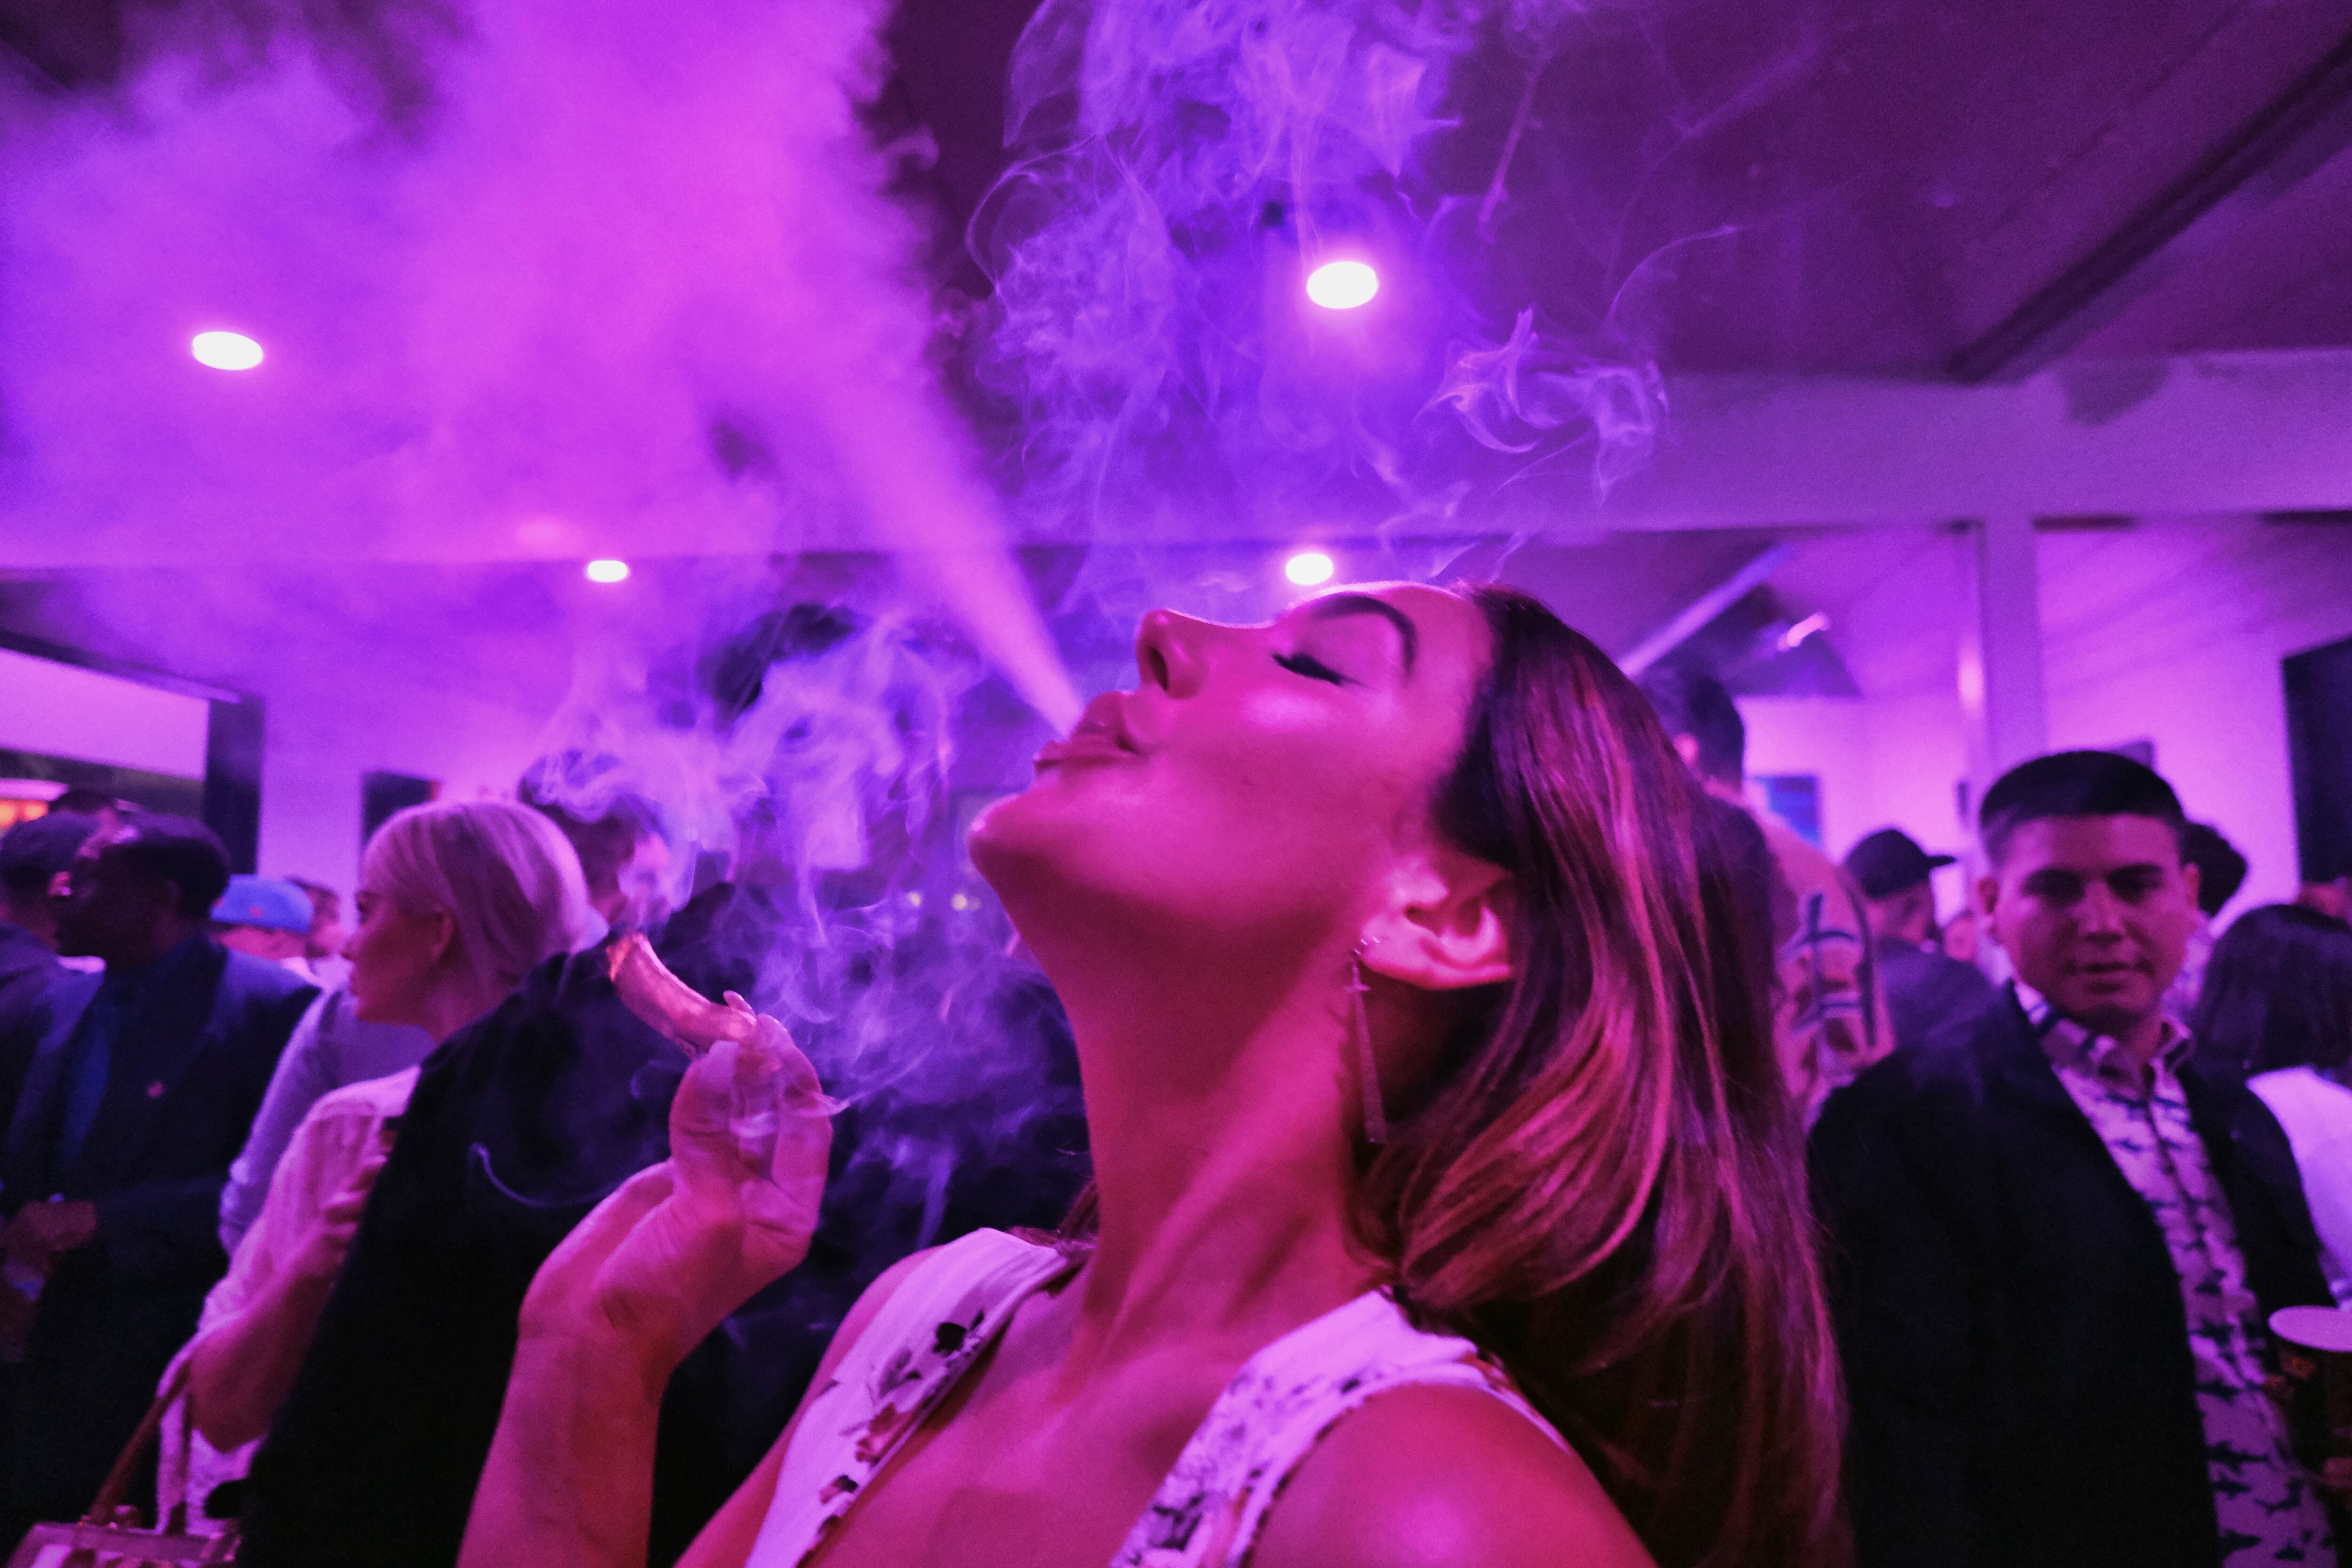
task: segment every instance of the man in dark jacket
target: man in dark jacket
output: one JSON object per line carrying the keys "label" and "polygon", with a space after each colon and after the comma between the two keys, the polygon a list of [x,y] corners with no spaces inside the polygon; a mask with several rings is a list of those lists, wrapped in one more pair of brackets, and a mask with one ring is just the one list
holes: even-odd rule
{"label": "man in dark jacket", "polygon": [[1902,830],[1889,827],[1868,835],[1852,848],[1842,865],[1865,899],[1873,942],[1888,1004],[1888,1015],[1897,1048],[1919,1044],[1939,1028],[1962,1025],[1994,1001],[1992,986],[1974,965],[1947,956],[1932,943],[1937,934],[1932,873],[1956,862],[1951,856],[1930,856]]}
{"label": "man in dark jacket", "polygon": [[49,896],[51,885],[100,826],[96,819],[69,813],[53,812],[13,826],[0,839],[0,1130],[11,1118],[26,1069],[46,1029],[52,985],[64,972],[57,961],[55,921]]}
{"label": "man in dark jacket", "polygon": [[50,1024],[29,1066],[0,1161],[0,1247],[12,1285],[0,1288],[0,1303],[31,1325],[12,1415],[0,1534],[11,1541],[38,1519],[74,1518],[89,1501],[151,1401],[169,1359],[194,1331],[205,1294],[226,1265],[215,1234],[219,1194],[286,1039],[316,992],[281,966],[223,950],[206,935],[206,917],[229,879],[226,854],[208,828],[187,819],[141,814],[83,845],[57,908],[59,951],[102,959],[105,975],[67,974],[53,987]]}
{"label": "man in dark jacket", "polygon": [[2293,1154],[2271,1114],[2224,1064],[2202,1061],[2161,1005],[2195,920],[2195,871],[2182,865],[2179,801],[2153,772],[2108,752],[2037,758],[1987,793],[1981,829],[1992,868],[1982,901],[2021,977],[2016,991],[1963,1029],[1874,1067],[1830,1106],[1811,1141],[1852,1406],[1850,1500],[1864,1568],[2191,1568],[2334,1561],[2327,1510],[2294,1458],[2263,1384],[2273,1357],[2264,1323],[2275,1309],[2329,1301]]}

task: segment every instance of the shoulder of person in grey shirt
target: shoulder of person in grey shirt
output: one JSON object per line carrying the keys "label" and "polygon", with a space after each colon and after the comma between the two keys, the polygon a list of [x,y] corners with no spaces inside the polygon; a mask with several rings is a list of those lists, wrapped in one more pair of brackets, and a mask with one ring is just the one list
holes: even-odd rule
{"label": "shoulder of person in grey shirt", "polygon": [[422,1061],[434,1047],[426,1031],[409,1026],[362,1022],[348,990],[338,987],[320,995],[298,1025],[281,1056],[243,1150],[234,1163],[221,1199],[220,1235],[224,1248],[231,1254],[261,1213],[276,1170],[299,1125],[318,1100],[337,1088],[400,1072]]}

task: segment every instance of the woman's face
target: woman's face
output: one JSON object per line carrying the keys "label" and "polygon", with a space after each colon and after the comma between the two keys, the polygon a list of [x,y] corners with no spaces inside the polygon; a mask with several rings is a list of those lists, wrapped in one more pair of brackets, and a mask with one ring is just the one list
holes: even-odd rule
{"label": "woman's face", "polygon": [[406,910],[383,891],[363,882],[355,898],[360,924],[345,942],[344,955],[352,966],[349,983],[357,1018],[366,1022],[424,1025],[427,1020],[430,999],[441,981],[441,963],[453,937],[448,915],[438,910],[422,913]]}
{"label": "woman's face", "polygon": [[971,856],[1017,920],[1097,920],[1112,910],[1150,916],[1170,931],[1211,929],[1309,943],[1370,911],[1385,869],[1428,840],[1433,792],[1454,763],[1490,641],[1483,614],[1470,602],[1436,588],[1394,584],[1333,593],[1305,602],[1265,626],[1227,627],[1159,610],[1145,617],[1137,635],[1138,688],[1097,698],[1071,737],[1040,751],[1034,784],[985,811],[971,830]]}

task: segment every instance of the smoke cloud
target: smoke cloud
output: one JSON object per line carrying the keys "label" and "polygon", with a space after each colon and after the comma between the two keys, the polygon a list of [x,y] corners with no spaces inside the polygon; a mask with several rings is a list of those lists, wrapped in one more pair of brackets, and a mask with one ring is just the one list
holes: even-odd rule
{"label": "smoke cloud", "polygon": [[[655,0],[205,0],[132,9],[120,79],[105,92],[1,81],[0,566],[77,574],[49,599],[46,629],[269,695],[275,747],[335,733],[317,776],[401,762],[361,748],[453,723],[490,735],[479,778],[509,782],[534,754],[582,760],[562,798],[590,816],[624,793],[655,804],[672,844],[667,901],[683,906],[720,873],[740,890],[718,942],[735,986],[807,1031],[853,1098],[944,1106],[977,1076],[1021,1119],[1022,1058],[940,1048],[909,1021],[1034,1014],[954,838],[970,795],[1020,783],[1023,731],[1073,717],[1078,696],[1004,536],[1055,542],[1056,633],[1090,679],[1118,679],[1134,613],[1170,599],[1242,616],[1272,607],[1276,570],[1171,542],[1397,533],[1396,574],[1433,575],[1508,511],[1495,498],[1532,473],[1606,487],[1648,453],[1665,411],[1656,371],[1609,309],[1572,314],[1532,291],[1514,226],[1539,135],[1537,86],[1588,9],[1570,0],[1045,0],[1011,61],[1005,135],[1014,158],[966,236],[994,292],[960,316],[919,275],[924,220],[888,194],[919,143],[877,148],[857,112],[884,79],[884,1]],[[1336,313],[1306,303],[1306,273],[1328,258],[1368,259],[1383,279],[1370,306]],[[250,334],[268,358],[244,374],[196,364],[187,343],[208,329]],[[802,599],[848,606],[838,638],[779,642],[772,618]],[[622,597],[545,571],[602,555],[637,568]],[[849,552],[866,563],[855,580],[811,583],[808,562]],[[945,342],[971,378],[952,404],[936,369]]]}
{"label": "smoke cloud", "polygon": [[[1508,479],[1578,453],[1603,489],[1648,454],[1665,405],[1657,373],[1602,321],[1538,320],[1508,248],[1492,244],[1536,94],[1564,28],[1588,9],[1569,0],[1414,5],[1399,0],[1146,0],[1118,5],[1045,0],[1022,39],[1010,77],[1007,140],[1021,156],[973,225],[974,247],[996,283],[979,377],[1019,411],[1023,497],[1033,526],[1127,536],[1205,515],[1248,537],[1282,538],[1304,517],[1325,528],[1367,533],[1402,518],[1492,529],[1491,494]],[[1360,310],[1329,311],[1307,303],[1305,276],[1332,258],[1369,261],[1381,277],[1380,295]],[[1490,91],[1500,60],[1517,104]]]}
{"label": "smoke cloud", "polygon": [[[1039,711],[1066,722],[1076,700],[1003,547],[997,503],[925,360],[932,321],[912,266],[917,224],[881,193],[891,173],[853,112],[882,71],[876,6],[504,0],[461,15],[430,6],[378,6],[357,33],[312,26],[308,9],[130,13],[156,29],[120,93],[99,100],[13,93],[0,165],[8,274],[0,326],[12,349],[0,369],[0,503],[12,520],[6,557],[16,566],[763,556],[828,545],[891,552],[911,595],[950,605]],[[195,331],[244,331],[269,356],[257,371],[222,374],[188,357]]]}

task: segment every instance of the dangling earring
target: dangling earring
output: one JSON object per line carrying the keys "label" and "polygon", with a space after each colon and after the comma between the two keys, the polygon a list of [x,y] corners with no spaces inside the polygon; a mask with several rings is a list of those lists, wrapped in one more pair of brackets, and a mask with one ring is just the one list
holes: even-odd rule
{"label": "dangling earring", "polygon": [[1353,996],[1353,1026],[1358,1053],[1364,1136],[1369,1143],[1377,1147],[1387,1142],[1388,1130],[1365,1000],[1369,988],[1363,963],[1364,943],[1353,951],[1350,986]]}

